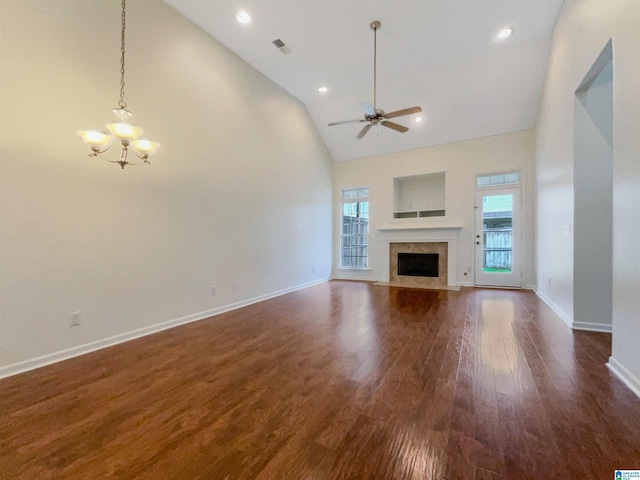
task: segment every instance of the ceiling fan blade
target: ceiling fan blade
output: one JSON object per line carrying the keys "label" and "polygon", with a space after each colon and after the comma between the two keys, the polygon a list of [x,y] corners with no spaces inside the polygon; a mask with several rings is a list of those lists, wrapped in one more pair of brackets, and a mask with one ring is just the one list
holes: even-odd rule
{"label": "ceiling fan blade", "polygon": [[361,123],[366,121],[367,120],[360,119],[358,120],[353,120],[337,122],[329,123],[328,126],[332,126],[344,124],[353,123]]}
{"label": "ceiling fan blade", "polygon": [[356,138],[359,139],[363,138],[372,126],[372,124],[370,123],[364,127],[357,136]]}
{"label": "ceiling fan blade", "polygon": [[409,128],[403,126],[393,122],[387,121],[382,121],[381,124],[386,127],[389,128],[393,129],[399,132],[403,133],[409,130]]}
{"label": "ceiling fan blade", "polygon": [[360,105],[366,115],[370,116],[374,116],[377,114],[376,113],[373,107],[370,103],[366,102],[362,102]]}
{"label": "ceiling fan blade", "polygon": [[417,106],[414,107],[408,108],[388,113],[387,113],[383,116],[386,118],[393,118],[397,117],[421,112],[422,111],[421,107]]}

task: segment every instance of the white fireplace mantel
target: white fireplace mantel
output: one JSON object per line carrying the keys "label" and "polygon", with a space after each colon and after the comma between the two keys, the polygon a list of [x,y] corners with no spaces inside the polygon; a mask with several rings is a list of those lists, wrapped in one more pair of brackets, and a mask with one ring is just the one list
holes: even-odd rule
{"label": "white fireplace mantel", "polygon": [[395,231],[402,231],[425,230],[452,230],[456,231],[462,229],[462,226],[454,225],[442,225],[432,224],[428,225],[422,224],[392,224],[390,225],[385,225],[378,228],[378,230],[382,232]]}
{"label": "white fireplace mantel", "polygon": [[[386,254],[386,258],[389,259],[390,243],[417,242],[447,242],[448,246],[448,286],[457,286],[457,246],[458,234],[462,227],[455,225],[441,225],[409,224],[385,225],[379,228],[385,247]],[[388,259],[385,263],[386,267],[384,274],[385,281],[389,282],[390,274]]]}

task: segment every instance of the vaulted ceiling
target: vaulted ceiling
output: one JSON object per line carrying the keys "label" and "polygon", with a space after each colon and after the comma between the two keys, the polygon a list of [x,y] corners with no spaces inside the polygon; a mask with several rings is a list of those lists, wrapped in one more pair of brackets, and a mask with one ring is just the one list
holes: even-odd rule
{"label": "vaulted ceiling", "polygon": [[[334,160],[340,161],[529,129],[535,125],[552,31],[563,0],[194,0],[164,0],[170,5],[306,105]],[[388,112],[417,105],[422,107],[422,123],[415,123],[416,114],[392,120],[411,129],[405,134],[376,125],[364,138],[357,140],[356,136],[364,124],[356,123],[328,127],[328,123],[363,118],[360,102],[373,103],[373,33],[369,26],[374,19],[382,22],[377,37],[377,107]],[[250,13],[251,23],[241,24],[235,18],[240,9]],[[505,26],[511,26],[514,34],[501,41],[496,35]],[[292,52],[286,55],[271,42],[281,39]],[[327,86],[327,93],[318,92],[319,86]]]}

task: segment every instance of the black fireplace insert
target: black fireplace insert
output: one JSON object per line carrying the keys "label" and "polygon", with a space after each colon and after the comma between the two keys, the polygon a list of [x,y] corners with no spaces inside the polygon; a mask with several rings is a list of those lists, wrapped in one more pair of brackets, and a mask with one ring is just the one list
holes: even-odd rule
{"label": "black fireplace insert", "polygon": [[439,262],[439,254],[435,253],[398,253],[398,275],[408,276],[439,277],[439,270],[438,266]]}

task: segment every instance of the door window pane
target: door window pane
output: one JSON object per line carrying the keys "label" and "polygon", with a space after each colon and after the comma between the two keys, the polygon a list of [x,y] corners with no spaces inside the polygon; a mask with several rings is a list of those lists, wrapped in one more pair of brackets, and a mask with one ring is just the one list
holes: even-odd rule
{"label": "door window pane", "polygon": [[513,196],[509,194],[507,195],[498,195],[484,196],[482,204],[483,231],[482,235],[483,257],[483,271],[488,272],[511,272],[513,267],[512,262],[512,241],[513,219]]}

